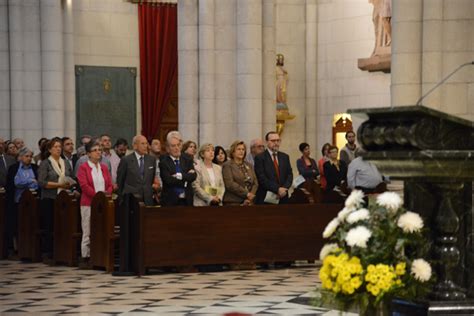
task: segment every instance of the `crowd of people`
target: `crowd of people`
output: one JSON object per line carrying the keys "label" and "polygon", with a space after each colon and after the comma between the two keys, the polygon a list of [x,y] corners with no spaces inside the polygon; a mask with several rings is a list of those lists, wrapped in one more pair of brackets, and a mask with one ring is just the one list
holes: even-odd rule
{"label": "crowd of people", "polygon": [[[162,154],[160,139],[147,140],[143,135],[134,136],[131,151],[125,139],[118,139],[113,146],[109,135],[105,134],[98,137],[83,135],[80,139],[80,145],[74,154],[74,141],[68,137],[48,139],[42,137],[38,142],[39,152],[35,157],[33,151],[25,147],[24,141],[18,138],[6,142],[0,138],[0,187],[6,187],[7,196],[7,237],[9,252],[14,253],[16,246],[17,207],[24,190],[38,190],[41,213],[41,229],[46,232],[41,243],[45,262],[52,258],[52,242],[54,201],[61,190],[69,190],[80,197],[82,232],[81,254],[85,261],[90,255],[89,247],[91,200],[97,192],[116,193],[119,199],[128,193],[136,195],[147,205],[178,206],[215,206],[226,205],[281,204],[288,203],[290,189],[293,183],[293,172],[289,156],[280,150],[281,136],[275,131],[268,132],[263,139],[252,139],[248,150],[245,141],[235,140],[228,149],[208,143],[199,146],[192,140],[184,142],[179,131],[171,131],[166,138],[166,154]],[[362,151],[355,145],[355,133],[351,131],[346,133],[347,144],[341,150],[339,160],[337,147],[326,142],[322,148],[322,157],[317,161],[312,158],[309,143],[300,143],[301,156],[296,162],[299,175],[305,179],[317,181],[325,191],[339,190],[342,185],[370,192],[383,180],[375,166],[363,160],[360,155]]]}

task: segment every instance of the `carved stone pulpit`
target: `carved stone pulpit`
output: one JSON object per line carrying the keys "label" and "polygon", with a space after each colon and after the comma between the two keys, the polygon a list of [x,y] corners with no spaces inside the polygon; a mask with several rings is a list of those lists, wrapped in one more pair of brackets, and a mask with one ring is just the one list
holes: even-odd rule
{"label": "carved stone pulpit", "polygon": [[[474,296],[474,242],[472,190],[472,182],[474,178],[474,122],[422,106],[404,106],[400,107],[348,110],[353,115],[368,118],[360,127],[357,134],[359,144],[367,150],[364,158],[374,163],[383,174],[388,175],[393,179],[404,180],[404,201],[407,209],[420,213],[429,227],[431,239],[431,259],[435,264],[437,275],[437,281],[433,291],[433,299],[438,302],[447,301],[445,306],[465,306],[465,310],[474,311],[472,300]],[[447,304],[453,301],[457,303]]]}

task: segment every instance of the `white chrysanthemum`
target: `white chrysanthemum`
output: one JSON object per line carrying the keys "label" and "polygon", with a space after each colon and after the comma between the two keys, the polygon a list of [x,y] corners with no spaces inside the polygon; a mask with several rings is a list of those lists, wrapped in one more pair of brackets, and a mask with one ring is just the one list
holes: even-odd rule
{"label": "white chrysanthemum", "polygon": [[408,233],[419,232],[423,227],[423,221],[421,217],[416,213],[408,211],[400,216],[397,222],[397,224],[404,232]]}
{"label": "white chrysanthemum", "polygon": [[413,261],[411,268],[411,273],[414,277],[416,279],[422,282],[426,282],[427,281],[431,278],[432,270],[432,269],[429,263],[423,259],[417,259]]}
{"label": "white chrysanthemum", "polygon": [[403,202],[402,201],[401,197],[396,193],[392,192],[387,192],[380,194],[377,198],[377,204],[386,208],[392,211],[396,211],[397,210],[401,207]]}
{"label": "white chrysanthemum", "polygon": [[338,248],[338,245],[335,243],[332,243],[324,245],[320,252],[320,260],[322,261],[325,257],[331,253],[336,249]]}
{"label": "white chrysanthemum", "polygon": [[328,224],[323,232],[323,238],[329,238],[336,230],[340,223],[339,219],[336,217],[330,222]]}
{"label": "white chrysanthemum", "polygon": [[367,248],[367,243],[371,236],[372,236],[372,232],[364,226],[358,226],[356,227],[351,229],[347,234],[345,240],[348,245],[352,247],[355,246],[363,248]]}
{"label": "white chrysanthemum", "polygon": [[347,218],[347,222],[351,224],[355,223],[359,221],[369,219],[370,217],[369,210],[368,210],[364,208],[362,209],[360,209],[354,212],[349,214]]}
{"label": "white chrysanthemum", "polygon": [[340,221],[343,222],[350,213],[356,210],[355,208],[344,207],[338,214],[337,216]]}
{"label": "white chrysanthemum", "polygon": [[364,202],[363,197],[364,199],[364,194],[362,191],[358,190],[353,190],[346,200],[345,203],[345,207],[347,208],[351,208],[351,209],[360,207],[360,205]]}

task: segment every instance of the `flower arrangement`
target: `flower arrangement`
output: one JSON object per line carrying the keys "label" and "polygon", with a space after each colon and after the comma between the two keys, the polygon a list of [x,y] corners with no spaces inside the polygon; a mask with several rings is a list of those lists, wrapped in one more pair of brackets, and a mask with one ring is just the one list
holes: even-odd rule
{"label": "flower arrangement", "polygon": [[398,194],[390,192],[383,193],[370,203],[370,207],[364,209],[364,193],[355,189],[345,201],[345,206],[324,230],[323,235],[329,242],[321,249],[320,258],[323,262],[319,275],[322,282],[321,303],[337,303],[344,311],[357,304],[362,315],[369,310],[377,309],[383,302],[395,297],[410,299],[420,298],[427,295],[432,285],[432,270],[430,264],[423,259],[429,249],[429,245],[423,233],[424,227],[422,218],[417,213],[406,211],[402,206],[402,200]]}

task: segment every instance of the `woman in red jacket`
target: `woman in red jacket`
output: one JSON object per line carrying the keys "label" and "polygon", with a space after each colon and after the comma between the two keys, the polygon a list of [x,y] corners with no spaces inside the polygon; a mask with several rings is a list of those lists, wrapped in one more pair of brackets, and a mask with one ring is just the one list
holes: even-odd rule
{"label": "woman in red jacket", "polygon": [[99,162],[101,161],[102,151],[99,143],[92,141],[85,146],[88,157],[88,161],[80,166],[77,174],[77,178],[82,192],[80,201],[82,233],[81,253],[83,260],[83,267],[89,267],[90,249],[90,225],[91,203],[93,198],[96,193],[101,191],[111,195],[112,191],[112,182],[110,174],[106,165]]}

